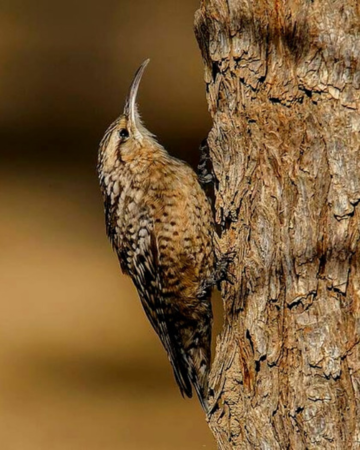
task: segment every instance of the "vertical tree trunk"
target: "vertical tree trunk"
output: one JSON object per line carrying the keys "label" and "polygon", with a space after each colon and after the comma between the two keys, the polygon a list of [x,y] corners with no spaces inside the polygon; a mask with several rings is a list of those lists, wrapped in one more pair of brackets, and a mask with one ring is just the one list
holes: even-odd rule
{"label": "vertical tree trunk", "polygon": [[233,285],[222,283],[225,320],[211,374],[211,383],[214,407],[208,421],[221,449],[360,449],[360,354],[359,350],[360,278],[359,211],[360,191],[360,8],[358,0],[202,0],[196,15],[196,33],[204,60],[208,105],[213,118],[213,127],[208,138],[216,181],[216,201],[217,221],[222,224],[222,251],[233,249],[237,255],[230,269],[236,281]]}

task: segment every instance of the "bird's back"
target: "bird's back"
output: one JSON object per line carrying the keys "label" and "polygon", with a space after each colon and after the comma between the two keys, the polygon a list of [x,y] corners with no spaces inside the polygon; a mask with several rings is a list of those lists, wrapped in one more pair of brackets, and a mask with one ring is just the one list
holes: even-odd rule
{"label": "bird's back", "polygon": [[[119,196],[118,209],[114,212],[117,217],[112,222],[117,224],[120,233],[115,233],[117,241],[115,245],[122,267],[132,278],[138,290],[144,309],[167,351],[179,384],[179,377],[196,384],[204,397],[210,365],[210,352],[212,315],[210,299],[211,291],[207,288],[203,288],[203,282],[212,276],[214,268],[213,235],[213,226],[210,205],[191,167],[167,155],[165,163],[162,158],[147,163],[146,159],[136,162],[137,169],[128,186]],[[190,396],[191,390],[188,382],[187,387],[181,386],[183,392]],[[166,328],[165,337],[162,321]],[[146,173],[146,180],[140,175]]]}

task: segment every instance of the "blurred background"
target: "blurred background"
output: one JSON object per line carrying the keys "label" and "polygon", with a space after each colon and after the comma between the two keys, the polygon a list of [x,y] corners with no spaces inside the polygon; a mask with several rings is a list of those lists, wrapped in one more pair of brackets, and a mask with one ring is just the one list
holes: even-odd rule
{"label": "blurred background", "polygon": [[6,450],[168,450],[216,448],[196,400],[182,400],[164,351],[145,317],[131,281],[121,275],[117,260],[105,235],[103,211],[95,170],[98,144],[106,128],[121,111],[127,90],[137,67],[145,58],[152,58],[140,87],[139,104],[145,123],[171,153],[197,165],[199,143],[208,133],[210,122],[206,104],[202,62],[193,31],[193,16],[199,0],[126,0],[66,0],[58,1],[2,0],[0,8],[0,26],[2,33],[0,44],[0,215],[0,448]]}

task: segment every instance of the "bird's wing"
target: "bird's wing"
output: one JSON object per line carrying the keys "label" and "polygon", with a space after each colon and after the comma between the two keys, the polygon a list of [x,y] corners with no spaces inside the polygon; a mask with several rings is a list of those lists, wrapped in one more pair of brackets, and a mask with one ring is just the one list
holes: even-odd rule
{"label": "bird's wing", "polygon": [[159,336],[171,362],[175,377],[181,391],[182,395],[192,396],[192,389],[189,377],[187,365],[185,358],[179,347],[180,343],[176,338],[177,334],[175,329],[171,322],[169,307],[164,299],[162,292],[161,279],[161,270],[159,262],[159,255],[157,242],[152,225],[144,223],[140,225],[136,250],[134,252],[134,266],[131,272],[131,276],[138,291],[144,309],[149,320],[156,332]]}

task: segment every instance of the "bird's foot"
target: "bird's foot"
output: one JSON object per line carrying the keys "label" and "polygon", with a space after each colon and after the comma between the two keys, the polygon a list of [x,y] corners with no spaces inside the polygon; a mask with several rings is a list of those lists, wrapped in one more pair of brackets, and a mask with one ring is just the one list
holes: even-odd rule
{"label": "bird's foot", "polygon": [[211,169],[211,162],[208,144],[206,139],[204,139],[201,144],[199,149],[200,151],[200,160],[197,169],[199,183],[204,187],[209,184],[214,182],[215,177],[214,176]]}
{"label": "bird's foot", "polygon": [[223,281],[229,282],[232,286],[236,280],[234,275],[229,271],[229,265],[234,261],[235,255],[235,251],[230,251],[222,255],[216,262],[215,270],[213,276],[213,277],[218,288],[220,291],[220,283]]}
{"label": "bird's foot", "polygon": [[235,252],[228,252],[221,256],[215,264],[215,269],[210,277],[205,280],[202,284],[199,290],[199,295],[204,296],[208,295],[209,291],[215,286],[221,291],[220,283],[224,281],[228,282],[233,285],[236,279],[234,275],[229,272],[229,264],[234,261]]}

